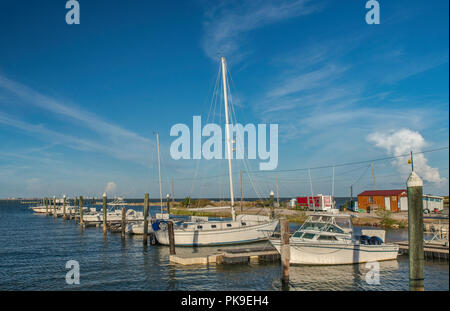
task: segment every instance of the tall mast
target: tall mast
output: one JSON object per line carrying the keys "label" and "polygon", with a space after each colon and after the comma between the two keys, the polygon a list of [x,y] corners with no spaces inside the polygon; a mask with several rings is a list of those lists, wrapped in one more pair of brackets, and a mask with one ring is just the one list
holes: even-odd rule
{"label": "tall mast", "polygon": [[226,138],[227,144],[228,164],[229,175],[230,187],[230,191],[231,203],[232,217],[233,221],[235,220],[234,199],[233,184],[232,177],[231,152],[230,130],[230,126],[228,108],[227,95],[226,72],[226,62],[224,57],[221,57],[222,69],[223,88],[226,123]]}
{"label": "tall mast", "polygon": [[159,133],[157,132],[155,132],[157,141],[157,146],[158,160],[158,164],[159,180],[160,196],[160,200],[161,214],[162,212],[162,205],[163,207],[162,200],[162,189],[161,176],[160,159],[159,141]]}

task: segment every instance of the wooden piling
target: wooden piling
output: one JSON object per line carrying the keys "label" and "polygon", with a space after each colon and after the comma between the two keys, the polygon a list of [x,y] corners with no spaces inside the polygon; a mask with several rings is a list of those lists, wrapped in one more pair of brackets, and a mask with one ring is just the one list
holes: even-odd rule
{"label": "wooden piling", "polygon": [[53,216],[55,220],[57,216],[56,209],[56,198],[54,195],[53,200]]}
{"label": "wooden piling", "polygon": [[283,289],[288,289],[289,279],[290,256],[290,249],[289,240],[290,236],[289,227],[289,222],[284,218],[280,220],[281,232],[281,264],[282,276],[281,281]]}
{"label": "wooden piling", "polygon": [[149,194],[147,193],[145,193],[144,204],[144,221],[143,226],[144,224],[143,233],[143,244],[146,245],[147,245],[148,237],[148,221],[149,203]]}
{"label": "wooden piling", "polygon": [[407,181],[408,209],[408,233],[409,255],[409,285],[411,291],[424,291],[424,243],[423,234],[424,230],[423,219],[423,182],[419,176],[413,171],[410,175]]}
{"label": "wooden piling", "polygon": [[77,206],[78,202],[77,197],[75,197],[74,200],[74,223],[77,224],[78,216],[77,214],[78,210]]}
{"label": "wooden piling", "polygon": [[122,213],[121,230],[121,237],[124,238],[125,236],[126,217],[126,210],[124,206],[122,208]]}
{"label": "wooden piling", "polygon": [[63,219],[65,220],[67,219],[66,214],[66,197],[64,194],[63,199]]}
{"label": "wooden piling", "polygon": [[169,216],[170,214],[170,196],[168,193],[166,197],[167,201],[167,212]]}
{"label": "wooden piling", "polygon": [[49,199],[47,198],[43,199],[45,200],[46,212],[46,216],[50,215],[49,214],[48,208],[49,206]]}
{"label": "wooden piling", "polygon": [[168,221],[168,231],[169,239],[170,255],[176,255],[175,249],[174,232],[173,222],[172,221]]}
{"label": "wooden piling", "polygon": [[107,197],[105,192],[103,195],[103,233],[106,237],[107,233]]}
{"label": "wooden piling", "polygon": [[79,202],[80,218],[80,224],[82,228],[84,226],[83,213],[83,196],[80,196],[79,198]]}

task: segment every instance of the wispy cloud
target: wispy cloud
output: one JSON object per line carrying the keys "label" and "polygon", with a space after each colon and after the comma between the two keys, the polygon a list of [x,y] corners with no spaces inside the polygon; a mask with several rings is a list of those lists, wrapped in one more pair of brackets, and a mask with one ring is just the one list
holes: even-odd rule
{"label": "wispy cloud", "polygon": [[0,89],[8,92],[27,104],[51,113],[61,118],[66,122],[70,122],[77,126],[80,126],[97,135],[86,134],[85,137],[80,137],[79,133],[75,136],[69,133],[65,133],[47,128],[44,124],[36,124],[25,121],[5,113],[0,112],[0,123],[22,130],[39,139],[51,143],[63,145],[67,147],[85,151],[96,151],[105,153],[119,159],[132,161],[147,166],[151,165],[149,155],[154,151],[154,144],[153,140],[143,137],[138,134],[106,121],[92,113],[74,106],[44,95],[24,85],[1,76],[0,77]]}
{"label": "wispy cloud", "polygon": [[204,29],[204,34],[202,42],[202,46],[204,51],[209,58],[217,61],[218,55],[232,56],[234,62],[238,62],[242,57],[251,52],[245,48],[241,49],[245,44],[246,38],[246,34],[250,31],[278,22],[303,15],[307,15],[316,11],[321,8],[317,3],[313,5],[310,0],[297,0],[291,1],[279,1],[275,3],[272,1],[239,1],[223,2],[207,10],[205,14]]}

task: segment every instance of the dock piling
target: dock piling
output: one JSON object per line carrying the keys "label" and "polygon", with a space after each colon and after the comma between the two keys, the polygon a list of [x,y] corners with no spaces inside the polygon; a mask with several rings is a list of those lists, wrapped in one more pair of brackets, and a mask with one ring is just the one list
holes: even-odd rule
{"label": "dock piling", "polygon": [[107,234],[107,197],[105,192],[103,195],[103,233],[105,237]]}
{"label": "dock piling", "polygon": [[168,229],[169,241],[170,251],[170,255],[176,255],[175,249],[174,232],[173,222],[172,221],[168,221]]}
{"label": "dock piling", "polygon": [[53,196],[53,216],[55,220],[57,216],[56,209],[56,196]]}
{"label": "dock piling", "polygon": [[122,209],[122,213],[121,230],[121,237],[124,238],[125,238],[125,234],[126,218],[126,209],[123,205]]}
{"label": "dock piling", "polygon": [[63,219],[65,220],[67,219],[66,214],[66,197],[64,194],[63,199]]}
{"label": "dock piling", "polygon": [[170,214],[170,195],[168,194],[166,195],[167,203],[167,212],[169,216]]}
{"label": "dock piling", "polygon": [[283,290],[288,290],[289,280],[290,255],[290,249],[289,240],[290,236],[289,229],[289,223],[286,218],[282,218],[284,219],[280,219],[281,233],[281,261],[282,273],[282,277],[281,281]]}
{"label": "dock piling", "polygon": [[49,202],[48,198],[45,198],[44,201],[45,201],[46,211],[46,216],[50,215],[49,214],[48,208],[49,206]]}
{"label": "dock piling", "polygon": [[80,217],[80,224],[82,228],[84,226],[83,213],[83,196],[81,196],[79,197],[79,201]]}
{"label": "dock piling", "polygon": [[147,245],[148,237],[148,222],[149,204],[149,194],[147,193],[145,193],[144,204],[144,221],[143,226],[144,224],[143,233],[143,244],[146,245]]}
{"label": "dock piling", "polygon": [[78,210],[77,206],[78,202],[77,197],[75,197],[74,200],[74,223],[77,224],[78,217],[77,214]]}
{"label": "dock piling", "polygon": [[408,211],[408,233],[409,255],[409,286],[411,291],[424,291],[424,243],[423,234],[424,230],[423,217],[423,182],[419,176],[413,171],[412,171],[407,181]]}

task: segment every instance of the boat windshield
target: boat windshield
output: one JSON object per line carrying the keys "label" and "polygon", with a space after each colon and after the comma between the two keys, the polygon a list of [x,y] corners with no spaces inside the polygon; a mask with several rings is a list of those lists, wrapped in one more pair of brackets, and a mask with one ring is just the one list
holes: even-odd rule
{"label": "boat windshield", "polygon": [[334,225],[329,223],[317,222],[308,222],[310,223],[306,223],[303,227],[302,230],[310,230],[327,232],[340,233],[344,233],[344,231]]}

